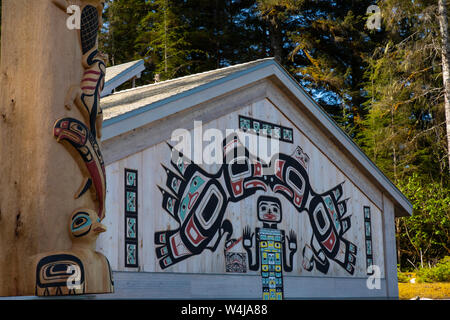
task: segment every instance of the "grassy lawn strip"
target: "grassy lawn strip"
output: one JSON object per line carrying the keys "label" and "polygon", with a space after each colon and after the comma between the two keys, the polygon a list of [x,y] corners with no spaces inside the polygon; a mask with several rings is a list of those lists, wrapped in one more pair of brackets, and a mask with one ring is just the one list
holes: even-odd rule
{"label": "grassy lawn strip", "polygon": [[418,296],[422,298],[441,299],[450,299],[450,282],[437,282],[435,283],[398,283],[399,291],[399,299],[404,300],[408,300]]}

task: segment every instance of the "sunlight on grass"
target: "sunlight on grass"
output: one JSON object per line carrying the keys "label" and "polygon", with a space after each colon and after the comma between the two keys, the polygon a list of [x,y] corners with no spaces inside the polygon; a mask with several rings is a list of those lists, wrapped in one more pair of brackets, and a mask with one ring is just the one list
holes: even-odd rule
{"label": "sunlight on grass", "polygon": [[436,283],[398,283],[399,291],[399,299],[404,300],[411,299],[418,296],[422,298],[441,299],[450,299],[450,282],[440,282]]}

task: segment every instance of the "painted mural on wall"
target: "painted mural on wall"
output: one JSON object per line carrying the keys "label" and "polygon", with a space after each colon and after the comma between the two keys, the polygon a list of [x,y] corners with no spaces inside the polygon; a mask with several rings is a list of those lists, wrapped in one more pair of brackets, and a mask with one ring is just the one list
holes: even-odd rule
{"label": "painted mural on wall", "polygon": [[[53,134],[59,144],[65,142],[67,146],[77,152],[78,156],[75,161],[84,163],[84,180],[75,195],[75,199],[79,199],[90,190],[94,198],[95,208],[78,208],[73,211],[70,223],[70,234],[72,241],[72,248],[65,252],[40,254],[36,266],[36,295],[65,295],[89,293],[106,293],[113,292],[113,285],[112,276],[108,261],[104,255],[95,251],[95,243],[99,234],[107,230],[101,223],[105,216],[106,182],[106,174],[100,144],[101,133],[103,118],[100,106],[100,95],[104,85],[106,69],[106,61],[107,57],[98,50],[98,34],[102,21],[101,16],[104,4],[104,0],[82,0],[79,36],[82,58],[80,62],[84,72],[81,82],[71,87],[68,91],[65,102],[65,107],[70,111],[75,105],[82,114],[83,119],[65,117],[56,121],[53,128]],[[70,286],[68,279],[77,278],[78,283],[74,286]],[[64,11],[64,6],[56,4]]]}
{"label": "painted mural on wall", "polygon": [[247,271],[247,258],[246,253],[238,252],[233,252],[225,251],[225,271],[228,273],[246,273]]}
{"label": "painted mural on wall", "polygon": [[252,118],[244,116],[239,116],[239,128],[245,132],[250,131],[258,135],[262,135],[283,141],[283,142],[294,143],[293,133],[293,129],[289,128],[276,124]]}
{"label": "painted mural on wall", "polygon": [[[280,199],[269,196],[260,196],[257,201],[257,219],[263,223],[262,228],[256,228],[253,234],[249,226],[244,228],[243,235],[244,240],[243,245],[248,255],[248,259],[249,269],[253,271],[261,270],[263,297],[264,300],[283,300],[283,282],[282,271],[291,272],[293,268],[293,261],[294,255],[297,250],[297,238],[295,233],[292,229],[287,237],[284,230],[278,230],[277,226],[282,220],[282,209]],[[287,259],[286,249],[286,241],[288,245],[289,257]],[[254,246],[255,248],[255,254],[251,253]]]}
{"label": "painted mural on wall", "polygon": [[124,186],[125,194],[125,216],[125,266],[134,268],[138,267],[138,208],[137,204],[138,190],[138,170],[125,169],[125,188]]}
{"label": "painted mural on wall", "polygon": [[[166,185],[159,188],[162,193],[162,208],[179,224],[176,229],[155,232],[156,255],[161,268],[165,269],[184,260],[208,250],[215,251],[223,237],[228,244],[241,240],[234,238],[242,233],[243,245],[247,253],[249,270],[275,270],[274,275],[269,272],[262,274],[262,281],[270,283],[267,287],[270,297],[270,287],[282,296],[282,267],[285,272],[292,272],[293,257],[297,250],[297,236],[294,231],[286,232],[277,228],[277,224],[282,220],[281,205],[277,196],[283,197],[289,201],[299,214],[304,213],[308,215],[312,231],[312,236],[308,244],[300,251],[303,257],[303,267],[310,272],[314,268],[326,274],[329,269],[331,260],[338,264],[350,274],[354,274],[357,249],[356,245],[343,236],[351,227],[350,217],[346,215],[347,209],[346,200],[342,200],[343,192],[341,184],[321,194],[316,193],[310,184],[308,173],[309,158],[299,146],[290,155],[282,153],[276,154],[267,164],[246,149],[235,134],[224,139],[223,146],[224,164],[214,173],[209,173],[169,145],[171,152],[171,169],[163,165],[167,176]],[[263,227],[245,227],[243,232],[234,230],[232,222],[224,215],[228,204],[239,202],[255,194],[258,191],[272,196],[258,198],[258,218]],[[253,254],[251,248],[257,249]]]}
{"label": "painted mural on wall", "polygon": [[366,267],[368,271],[367,274],[371,274],[374,272],[369,272],[370,268],[373,264],[373,255],[372,236],[371,215],[370,207],[366,206],[363,207],[364,215],[364,225],[365,237],[366,259]]}

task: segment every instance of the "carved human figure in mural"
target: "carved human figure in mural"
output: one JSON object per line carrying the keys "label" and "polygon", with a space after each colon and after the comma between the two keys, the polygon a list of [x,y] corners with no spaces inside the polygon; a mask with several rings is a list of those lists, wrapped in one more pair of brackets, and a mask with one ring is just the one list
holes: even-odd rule
{"label": "carved human figure in mural", "polygon": [[[233,134],[225,139],[223,143],[224,162],[216,173],[209,173],[171,147],[172,154],[171,165],[176,169],[176,173],[163,166],[167,174],[166,189],[160,187],[163,197],[162,205],[168,214],[178,222],[179,227],[173,230],[155,232],[156,254],[162,268],[164,269],[194,255],[200,254],[206,248],[215,251],[222,237],[227,233],[227,240],[232,239],[233,228],[231,221],[226,218],[225,213],[228,203],[241,201],[253,195],[258,191],[269,192],[280,195],[287,199],[299,214],[307,214],[311,225],[312,235],[311,241],[302,251],[304,257],[303,266],[310,272],[314,266],[321,272],[327,273],[330,265],[329,260],[333,260],[349,273],[353,275],[357,247],[343,236],[351,227],[350,216],[346,216],[347,211],[346,200],[342,200],[342,184],[322,194],[315,193],[311,186],[308,175],[309,157],[298,146],[291,155],[281,153],[274,155],[268,165],[252,154],[242,145],[237,135]],[[276,217],[273,211],[267,215],[262,214],[264,208],[260,207],[261,217],[266,217],[265,225],[274,225],[267,219]],[[288,244],[293,246],[294,233],[289,233]],[[292,260],[284,266],[292,271]],[[275,199],[270,208],[276,208]],[[296,252],[292,248],[290,256]],[[263,227],[262,229],[277,230]]]}
{"label": "carved human figure in mural", "polygon": [[[285,231],[277,229],[277,225],[282,222],[282,209],[280,200],[278,198],[269,196],[260,196],[257,201],[257,216],[259,221],[263,222],[262,228],[256,228],[253,234],[250,227],[244,228],[243,235],[243,246],[247,253],[248,258],[249,270],[256,271],[261,270],[263,297],[264,300],[283,300],[283,280],[282,271],[291,272],[293,268],[294,255],[297,250],[297,236],[293,230],[290,231],[289,235],[285,235]],[[289,256],[287,259],[287,254],[286,245],[289,252]],[[255,253],[251,252],[255,246]]]}
{"label": "carved human figure in mural", "polygon": [[113,284],[112,275],[109,263],[105,256],[95,250],[95,245],[99,234],[106,231],[106,227],[102,225],[96,211],[91,210],[81,209],[75,211],[71,217],[69,225],[69,231],[72,241],[72,246],[68,251],[55,252],[50,255],[42,254],[34,257],[33,270],[36,270],[36,283],[35,294],[39,296],[76,295],[78,294],[112,292],[113,288]]}

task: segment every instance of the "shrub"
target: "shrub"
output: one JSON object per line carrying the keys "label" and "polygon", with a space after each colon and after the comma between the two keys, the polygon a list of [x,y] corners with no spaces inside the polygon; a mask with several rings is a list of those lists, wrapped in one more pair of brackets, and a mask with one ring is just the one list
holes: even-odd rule
{"label": "shrub", "polygon": [[424,282],[428,283],[435,282],[450,282],[450,256],[446,256],[438,263],[437,263],[435,267],[429,268],[421,268],[417,273],[417,277],[419,282]]}
{"label": "shrub", "polygon": [[400,272],[398,272],[398,282],[401,283],[408,283],[410,278],[404,273]]}

